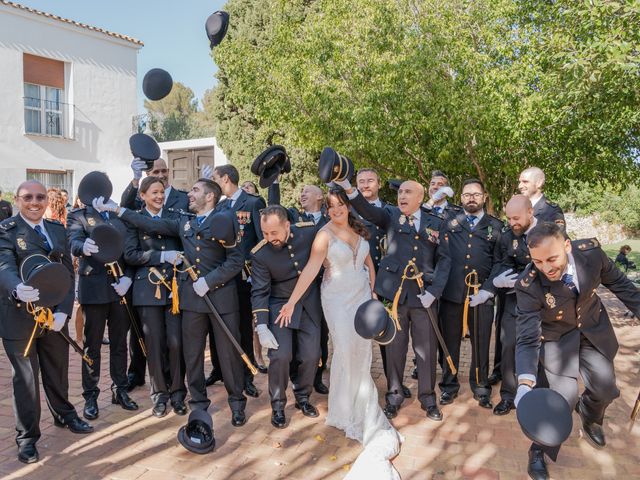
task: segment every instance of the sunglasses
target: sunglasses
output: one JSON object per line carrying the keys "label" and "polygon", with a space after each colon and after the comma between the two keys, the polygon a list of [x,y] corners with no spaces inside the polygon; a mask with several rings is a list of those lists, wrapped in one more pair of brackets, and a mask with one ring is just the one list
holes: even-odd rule
{"label": "sunglasses", "polygon": [[22,195],[18,195],[18,197],[27,202],[30,202],[34,200],[34,197],[37,202],[44,202],[48,198],[46,194],[35,194],[37,195],[29,194],[26,194]]}

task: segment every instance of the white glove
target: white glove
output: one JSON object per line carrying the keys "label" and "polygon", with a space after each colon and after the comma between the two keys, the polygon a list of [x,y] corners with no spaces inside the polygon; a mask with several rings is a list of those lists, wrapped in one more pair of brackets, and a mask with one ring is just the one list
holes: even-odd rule
{"label": "white glove", "polygon": [[256,326],[256,333],[258,334],[260,345],[266,348],[275,350],[279,348],[279,344],[273,334],[265,324],[261,324]]}
{"label": "white glove", "polygon": [[474,307],[478,305],[483,304],[495,295],[485,290],[479,290],[478,294],[476,295],[470,295],[470,300],[469,305],[470,307]]}
{"label": "white glove", "polygon": [[137,180],[141,179],[143,170],[147,170],[147,166],[145,161],[144,161],[139,158],[134,158],[132,161],[130,166],[133,172],[133,177],[136,181]]}
{"label": "white glove", "polygon": [[497,288],[513,288],[516,282],[518,276],[518,272],[511,273],[514,269],[509,269],[496,276],[493,280],[493,285]]}
{"label": "white glove", "polygon": [[201,297],[204,297],[210,289],[206,282],[205,278],[201,276],[197,281],[193,283],[193,288],[197,295]]}
{"label": "white glove", "polygon": [[517,389],[517,392],[514,401],[514,403],[516,407],[517,408],[520,401],[525,395],[531,391],[532,391],[532,387],[528,385],[524,384],[520,384]]}
{"label": "white glove", "polygon": [[54,321],[53,319],[53,324],[51,327],[52,330],[57,332],[59,331],[64,327],[68,317],[66,313],[62,312],[57,312],[53,313],[53,315]]}
{"label": "white glove", "polygon": [[90,238],[87,238],[84,243],[82,249],[84,257],[85,256],[91,256],[91,255],[99,252],[99,248],[96,244],[94,240]]}
{"label": "white glove", "polygon": [[125,296],[133,281],[128,277],[124,276],[119,279],[118,283],[112,283],[111,285],[119,296]]}
{"label": "white glove", "polygon": [[333,183],[341,187],[346,191],[352,190],[351,189],[352,187],[349,180],[346,179],[341,181],[334,180]]}
{"label": "white glove", "polygon": [[173,250],[168,250],[170,251],[165,251],[161,252],[161,260],[160,258],[161,263],[167,263],[174,264],[179,265],[182,263],[182,259],[181,252]]}
{"label": "white glove", "polygon": [[212,179],[213,173],[213,166],[206,164],[201,167],[201,178]]}
{"label": "white glove", "polygon": [[424,308],[429,308],[433,303],[436,299],[432,294],[425,290],[424,294],[420,294],[416,296],[420,299],[420,300]]}
{"label": "white glove", "polygon": [[446,197],[450,197],[450,198],[454,196],[454,193],[450,186],[444,186],[437,190],[433,196],[433,200],[436,201],[442,200]]}
{"label": "white glove", "polygon": [[106,211],[109,212],[116,212],[118,208],[118,204],[114,201],[110,199],[105,202],[104,197],[100,196],[100,197],[94,199],[92,203],[94,209],[101,213]]}
{"label": "white glove", "polygon": [[39,290],[30,286],[25,285],[24,283],[19,283],[16,288],[16,297],[20,300],[24,302],[34,302],[39,300]]}

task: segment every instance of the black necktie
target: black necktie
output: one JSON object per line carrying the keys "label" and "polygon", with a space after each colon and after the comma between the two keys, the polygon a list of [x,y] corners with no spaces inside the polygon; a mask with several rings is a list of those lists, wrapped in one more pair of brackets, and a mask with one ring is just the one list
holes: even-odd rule
{"label": "black necktie", "polygon": [[104,211],[105,212],[100,212],[101,217],[103,218],[105,222],[108,222],[109,220],[109,216],[108,212]]}
{"label": "black necktie", "polygon": [[52,249],[52,248],[40,225],[37,225],[33,228],[36,232],[41,238],[43,242],[48,254]]}
{"label": "black necktie", "polygon": [[469,225],[472,229],[474,226],[474,224],[477,218],[477,216],[473,215],[467,215],[467,220],[469,224]]}

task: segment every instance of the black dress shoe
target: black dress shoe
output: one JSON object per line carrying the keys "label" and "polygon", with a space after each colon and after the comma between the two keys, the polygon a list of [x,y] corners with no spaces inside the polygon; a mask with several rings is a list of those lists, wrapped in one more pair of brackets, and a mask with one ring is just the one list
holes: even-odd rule
{"label": "black dress shoe", "polygon": [[483,408],[489,409],[493,408],[493,406],[491,402],[490,397],[487,395],[474,394],[473,398],[478,401],[479,406]]}
{"label": "black dress shoe", "polygon": [[318,382],[314,383],[314,388],[316,392],[320,394],[327,395],[329,392],[329,388],[320,381],[321,382]]}
{"label": "black dress shoe", "polygon": [[414,379],[418,379],[418,376],[417,367],[413,367],[411,374],[411,378]]}
{"label": "black dress shoe", "polygon": [[72,433],[83,434],[92,433],[94,430],[92,426],[78,417],[77,416],[71,420],[67,422],[61,422],[54,418],[54,426],[61,428],[68,428]]}
{"label": "black dress shoe", "polygon": [[99,417],[99,411],[96,399],[92,398],[85,401],[85,405],[83,411],[83,416],[88,420],[93,420]]}
{"label": "black dress shoe", "polygon": [[133,391],[136,387],[145,385],[145,381],[144,379],[140,379],[136,376],[133,374],[128,374],[128,381],[127,392],[129,392]]}
{"label": "black dress shoe", "polygon": [[304,416],[310,417],[314,418],[319,416],[319,414],[315,406],[314,406],[308,402],[296,402],[294,407],[300,410],[301,410]]}
{"label": "black dress shoe", "polygon": [[489,385],[495,385],[501,381],[502,379],[501,375],[498,373],[493,372],[488,378],[488,381]]}
{"label": "black dress shoe", "polygon": [[167,415],[167,404],[164,402],[159,402],[154,405],[154,406],[152,410],[152,414],[156,417],[161,418]]}
{"label": "black dress shoe", "polygon": [[431,406],[426,408],[426,417],[430,419],[436,421],[442,421],[443,417],[443,416],[438,406]]}
{"label": "black dress shoe", "polygon": [[34,463],[39,461],[39,455],[37,450],[35,444],[27,444],[18,447],[18,460],[23,463],[29,464]]}
{"label": "black dress shoe", "polygon": [[127,393],[123,390],[119,390],[112,393],[112,404],[119,404],[123,409],[131,411],[136,410],[139,408],[136,402],[131,399]]}
{"label": "black dress shoe", "polygon": [[285,415],[284,410],[272,410],[271,423],[275,428],[282,429],[286,427],[286,419]]}
{"label": "black dress shoe", "polygon": [[411,392],[409,388],[404,385],[401,385],[402,391],[404,398],[411,398]]}
{"label": "black dress shoe", "polygon": [[440,405],[447,405],[452,404],[454,400],[458,395],[458,393],[456,393],[442,392],[441,396],[440,397]]}
{"label": "black dress shoe", "polygon": [[399,407],[394,405],[388,404],[386,404],[383,410],[383,411],[385,415],[388,419],[392,419],[396,417],[399,409]]}
{"label": "black dress shoe", "polygon": [[268,372],[268,367],[264,365],[258,364],[257,363],[256,367],[258,371],[262,374],[267,374]]}
{"label": "black dress shoe", "polygon": [[496,406],[493,410],[493,414],[498,416],[507,415],[511,410],[515,408],[513,401],[509,400],[501,400]]}
{"label": "black dress shoe", "polygon": [[186,414],[188,410],[184,402],[185,401],[176,401],[174,402],[173,403],[173,412],[178,415],[182,416]]}
{"label": "black dress shoe", "polygon": [[259,396],[259,392],[257,388],[253,383],[252,381],[247,380],[245,383],[244,391],[246,395],[254,398],[258,398]]}
{"label": "black dress shoe", "polygon": [[244,411],[242,410],[235,410],[237,411],[232,411],[232,418],[231,422],[234,427],[239,427],[245,424],[246,422],[246,416]]}
{"label": "black dress shoe", "polygon": [[588,441],[595,447],[600,449],[606,446],[606,442],[602,426],[596,423],[589,421],[585,416],[582,411],[582,401],[583,400],[579,399],[576,405],[575,410],[579,415],[582,421],[582,427]]}
{"label": "black dress shoe", "polygon": [[529,462],[527,471],[531,479],[536,480],[548,480],[549,476],[544,457],[544,452],[540,450],[536,449],[530,449],[529,452]]}
{"label": "black dress shoe", "polygon": [[218,371],[213,370],[206,379],[205,384],[207,385],[205,386],[210,386],[214,385],[217,381],[222,381],[223,379],[221,373],[217,372]]}

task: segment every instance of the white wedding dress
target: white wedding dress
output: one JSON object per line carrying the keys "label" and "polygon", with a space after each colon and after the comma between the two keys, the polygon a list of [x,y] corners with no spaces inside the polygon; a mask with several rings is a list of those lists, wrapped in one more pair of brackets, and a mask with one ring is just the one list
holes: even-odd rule
{"label": "white wedding dress", "polygon": [[361,442],[364,448],[345,478],[351,480],[395,480],[401,478],[389,460],[398,454],[402,437],[392,426],[378,404],[378,392],[371,376],[372,342],[364,339],[357,334],[354,327],[354,319],[357,308],[371,298],[369,278],[364,262],[369,250],[368,242],[360,238],[356,250],[336,236],[329,227],[323,227],[330,237],[321,290],[322,306],[333,344],[333,355],[330,372],[330,386],[326,424],[344,430],[347,437]]}

